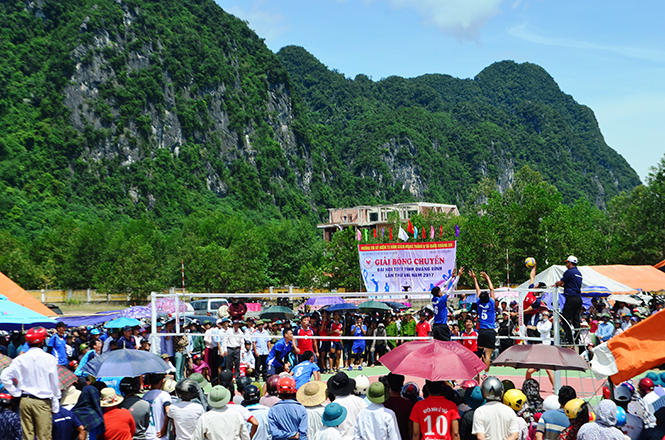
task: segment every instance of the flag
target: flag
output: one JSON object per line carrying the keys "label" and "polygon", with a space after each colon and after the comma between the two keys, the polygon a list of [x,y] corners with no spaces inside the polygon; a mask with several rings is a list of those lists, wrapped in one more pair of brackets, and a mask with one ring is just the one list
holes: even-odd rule
{"label": "flag", "polygon": [[417,228],[413,228],[414,239],[417,239],[418,235],[418,230]]}
{"label": "flag", "polygon": [[406,231],[405,231],[400,227],[399,229],[398,238],[404,241],[408,241],[409,236],[408,235]]}
{"label": "flag", "polygon": [[460,229],[458,225],[456,223],[455,228],[455,236],[458,237],[459,237],[460,231]]}
{"label": "flag", "polygon": [[411,234],[414,234],[414,228],[410,220],[408,222],[407,228],[407,232]]}
{"label": "flag", "polygon": [[362,234],[360,230],[358,229],[357,228],[356,237],[357,235],[357,240],[360,241],[362,240]]}
{"label": "flag", "polygon": [[383,227],[382,229],[381,236],[382,241],[383,240],[385,231]]}
{"label": "flag", "polygon": [[389,227],[389,238],[391,242],[393,239],[392,229],[393,228]]}
{"label": "flag", "polygon": [[434,230],[433,225],[431,225],[430,236],[431,239],[434,239]]}
{"label": "flag", "polygon": [[422,238],[425,239],[426,237],[425,227],[423,225],[422,230]]}
{"label": "flag", "polygon": [[378,229],[374,228],[373,233],[373,237],[376,238],[377,238],[377,230]]}
{"label": "flag", "polygon": [[440,238],[442,238],[443,226],[440,226]]}
{"label": "flag", "polygon": [[368,241],[368,234],[367,229],[365,229],[363,230],[364,236],[364,240],[367,241]]}

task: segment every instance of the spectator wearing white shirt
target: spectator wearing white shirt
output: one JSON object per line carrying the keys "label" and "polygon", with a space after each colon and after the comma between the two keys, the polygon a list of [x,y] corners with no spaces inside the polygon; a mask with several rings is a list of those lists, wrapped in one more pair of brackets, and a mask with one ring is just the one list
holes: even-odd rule
{"label": "spectator wearing white shirt", "polygon": [[60,408],[59,402],[61,395],[58,382],[58,372],[57,361],[55,357],[43,351],[44,342],[48,336],[46,329],[42,328],[31,328],[26,334],[25,338],[30,347],[26,353],[14,359],[8,367],[4,369],[0,376],[0,380],[8,392],[14,397],[22,397],[20,405],[20,414],[24,439],[50,440],[52,433],[52,415],[58,412]]}
{"label": "spectator wearing white shirt", "polygon": [[255,368],[255,358],[254,353],[252,349],[252,342],[245,340],[244,343],[244,348],[241,349],[241,357],[240,362],[245,368],[245,376],[249,377],[253,376]]}
{"label": "spectator wearing white shirt", "polygon": [[150,334],[148,339],[150,343],[150,352],[159,356],[162,354],[161,349],[161,339],[158,334],[161,332],[163,325],[161,322],[156,322],[156,332]]}
{"label": "spectator wearing white shirt", "polygon": [[401,440],[401,436],[398,427],[395,413],[390,409],[384,407],[383,403],[388,399],[390,395],[382,382],[378,381],[371,384],[367,393],[367,397],[371,404],[362,410],[358,416],[356,422],[353,436],[354,440],[372,440],[376,439],[389,440]]}
{"label": "spectator wearing white shirt", "polygon": [[328,379],[327,386],[329,393],[335,395],[334,402],[344,407],[347,411],[347,415],[344,421],[337,427],[342,435],[342,439],[347,440],[352,440],[354,435],[354,431],[357,417],[360,413],[367,405],[363,399],[352,394],[355,388],[355,380],[348,377],[346,373],[341,371]]}
{"label": "spectator wearing white shirt", "polygon": [[270,340],[268,337],[271,333],[263,327],[265,324],[263,320],[259,320],[256,324],[256,329],[253,334],[253,339],[254,353],[256,357],[255,379],[262,377],[265,382],[267,379],[267,360],[270,350]]}
{"label": "spectator wearing white shirt", "polygon": [[542,312],[541,317],[536,326],[541,338],[543,345],[551,345],[552,343],[551,331],[552,327],[552,323],[550,319],[550,312],[546,310]]}

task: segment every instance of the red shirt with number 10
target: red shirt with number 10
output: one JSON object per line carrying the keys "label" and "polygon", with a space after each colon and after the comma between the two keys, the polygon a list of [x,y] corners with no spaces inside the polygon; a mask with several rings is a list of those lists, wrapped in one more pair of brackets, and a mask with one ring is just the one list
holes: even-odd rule
{"label": "red shirt with number 10", "polygon": [[422,440],[452,440],[450,428],[453,420],[461,419],[455,404],[442,396],[431,396],[421,401],[418,401],[414,406],[410,418],[411,421],[419,424],[420,431]]}

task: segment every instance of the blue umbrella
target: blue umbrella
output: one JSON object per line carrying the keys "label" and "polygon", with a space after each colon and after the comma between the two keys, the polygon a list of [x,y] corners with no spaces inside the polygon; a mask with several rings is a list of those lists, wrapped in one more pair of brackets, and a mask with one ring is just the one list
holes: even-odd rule
{"label": "blue umbrella", "polygon": [[141,325],[140,321],[134,318],[120,317],[121,318],[114,319],[108,322],[105,326],[107,328],[122,328],[126,326],[135,327]]}
{"label": "blue umbrella", "polygon": [[336,304],[344,303],[343,299],[339,297],[311,297],[303,304],[313,306],[320,306]]}
{"label": "blue umbrella", "polygon": [[327,308],[328,313],[329,312],[346,312],[359,311],[358,306],[352,303],[342,303],[338,304],[335,304]]}
{"label": "blue umbrella", "polygon": [[607,287],[601,286],[589,286],[581,288],[581,296],[592,297],[605,297],[611,295],[612,292]]}
{"label": "blue umbrella", "polygon": [[57,321],[32,310],[10,301],[5,295],[0,295],[0,329],[5,330],[20,330],[27,327],[40,326],[47,328],[54,328],[57,323]]}
{"label": "blue umbrella", "polygon": [[96,377],[135,377],[151,373],[165,373],[169,368],[168,364],[160,357],[148,351],[133,349],[119,349],[108,352],[96,357],[85,365],[81,371],[85,374],[90,374]]}

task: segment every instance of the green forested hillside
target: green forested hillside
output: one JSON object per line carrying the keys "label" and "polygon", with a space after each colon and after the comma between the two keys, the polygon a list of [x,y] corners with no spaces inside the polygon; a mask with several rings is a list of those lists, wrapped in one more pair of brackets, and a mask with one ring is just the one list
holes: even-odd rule
{"label": "green forested hillside", "polygon": [[[351,175],[374,174],[389,182],[395,168],[384,164],[407,161],[415,165],[424,187],[424,198],[434,201],[464,203],[469,187],[486,177],[497,182],[503,191],[508,187],[513,173],[527,163],[561,191],[567,204],[584,197],[601,207],[613,196],[640,183],[637,175],[623,158],[605,144],[592,111],[561,91],[552,78],[540,66],[503,61],[487,67],[473,79],[463,80],[444,75],[427,75],[410,79],[391,77],[375,82],[361,74],[352,80],[328,69],[301,47],[290,46],[282,49],[278,54],[310,113],[311,122],[330,135],[329,141],[341,155],[342,168],[339,172],[351,171]],[[367,197],[361,188],[356,197]],[[384,196],[389,199],[393,195],[387,191]]]}
{"label": "green forested hillside", "polygon": [[[611,198],[638,185],[640,180],[624,159],[605,144],[591,111],[560,91],[553,79],[539,66],[506,61],[489,66],[473,80],[433,74],[411,79],[392,77],[375,82],[362,74],[351,80],[325,66],[303,48],[287,47],[275,55],[243,21],[225,12],[213,0],[8,0],[0,2],[0,250],[0,270],[27,288],[97,288],[143,295],[152,289],[179,284],[181,261],[186,262],[188,287],[194,290],[256,290],[269,285],[321,283],[323,273],[333,274],[332,287],[350,286],[354,283],[340,276],[339,242],[325,247],[314,224],[326,218],[327,207],[421,200],[460,204],[471,230],[491,231],[483,206],[507,204],[518,211],[525,205],[513,195],[514,186],[530,175],[536,188],[547,187],[548,212],[567,218],[577,212],[603,220],[603,245],[594,251],[594,261],[606,261],[612,254],[631,262],[641,258],[633,246],[616,248],[610,237],[630,236],[629,219],[608,216],[601,208],[633,204],[654,193],[641,187],[609,204]],[[504,234],[496,246],[524,253],[537,248],[543,237],[540,231],[527,240],[517,230]],[[486,271],[498,270],[500,264],[486,255],[467,253],[464,264],[487,264]],[[579,246],[568,232],[561,232],[561,240]],[[429,223],[446,219],[419,219]],[[649,256],[663,254],[658,247]]]}

